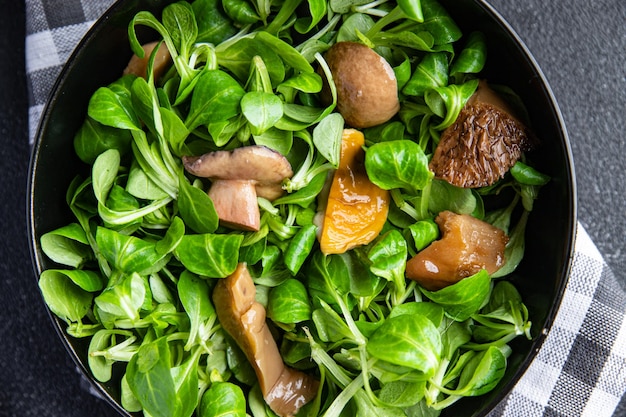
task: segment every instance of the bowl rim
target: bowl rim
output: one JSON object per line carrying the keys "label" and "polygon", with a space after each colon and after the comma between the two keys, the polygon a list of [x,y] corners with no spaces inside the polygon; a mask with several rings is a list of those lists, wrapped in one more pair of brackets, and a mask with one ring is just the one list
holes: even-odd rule
{"label": "bowl rim", "polygon": [[[567,228],[566,247],[562,249],[566,257],[555,290],[555,297],[541,328],[531,342],[531,349],[520,363],[509,380],[498,388],[499,393],[493,396],[483,408],[483,413],[474,415],[486,415],[507,397],[534,361],[552,328],[561,307],[573,264],[578,221],[577,212],[577,193],[575,169],[569,136],[561,111],[553,91],[543,71],[524,41],[508,21],[488,0],[469,0],[482,9],[516,44],[538,78],[554,114],[557,125],[564,154],[564,163],[567,183],[571,196],[567,203],[568,218],[570,222]],[[27,208],[27,227],[30,255],[36,282],[38,283],[40,275],[44,270],[35,228],[34,197],[36,170],[40,153],[44,150],[43,141],[54,104],[63,93],[61,89],[73,67],[76,59],[82,52],[85,46],[105,28],[107,23],[125,4],[128,0],[116,0],[113,4],[96,20],[79,41],[63,65],[53,84],[40,116],[31,150],[28,169],[26,202]],[[102,383],[95,380],[85,363],[81,361],[78,354],[69,340],[63,322],[51,312],[40,294],[47,313],[60,340],[80,372],[81,377],[89,383],[91,393],[104,400],[121,415],[129,417],[134,415],[124,409],[119,401],[115,399]],[[169,4],[176,0],[164,0],[163,4]]]}

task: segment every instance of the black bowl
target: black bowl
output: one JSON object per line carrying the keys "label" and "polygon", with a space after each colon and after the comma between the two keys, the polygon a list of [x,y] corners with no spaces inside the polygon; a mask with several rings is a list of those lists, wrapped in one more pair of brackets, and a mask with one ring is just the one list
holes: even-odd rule
{"label": "black bowl", "polygon": [[[543,189],[528,223],[526,255],[513,279],[528,307],[533,325],[533,341],[516,342],[506,375],[495,390],[485,396],[461,401],[441,415],[468,416],[486,415],[508,394],[537,354],[555,318],[568,278],[573,255],[576,224],[576,197],[572,158],[566,130],[559,110],[547,81],[523,42],[509,25],[489,4],[481,0],[440,0],[464,32],[480,29],[487,37],[489,55],[484,76],[492,82],[507,85],[520,95],[528,109],[531,126],[542,142],[541,149],[532,153],[533,164],[553,178]],[[138,10],[149,10],[156,14],[173,0],[121,0],[111,7],[82,40],[62,71],[42,116],[31,161],[28,198],[30,243],[35,276],[55,265],[41,253],[40,236],[73,220],[65,199],[66,188],[77,173],[87,168],[74,154],[72,141],[86,114],[88,100],[96,89],[117,79],[131,55],[127,37],[127,25]],[[87,341],[71,338],[65,331],[65,323],[50,314],[52,322],[69,354],[92,382],[96,390],[121,414],[130,415],[119,405],[120,393],[115,385],[96,382],[90,375],[87,365]]]}

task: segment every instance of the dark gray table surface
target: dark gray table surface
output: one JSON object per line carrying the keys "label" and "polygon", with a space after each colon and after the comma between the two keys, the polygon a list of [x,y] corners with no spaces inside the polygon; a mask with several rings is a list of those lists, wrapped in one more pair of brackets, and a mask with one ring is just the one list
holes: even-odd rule
{"label": "dark gray table surface", "polygon": [[[626,282],[626,196],[626,142],[624,138],[626,99],[626,2],[622,0],[490,0],[526,43],[547,77],[561,108],[570,136],[577,176],[579,218],[608,263],[622,282]],[[0,135],[1,169],[0,222],[0,338],[0,416],[32,416],[95,417],[116,415],[111,408],[88,393],[53,328],[39,295],[30,261],[29,246],[26,230],[26,189],[29,154],[27,135],[27,97],[24,58],[24,3],[20,0],[0,0]],[[626,416],[626,404],[623,400],[615,415]]]}

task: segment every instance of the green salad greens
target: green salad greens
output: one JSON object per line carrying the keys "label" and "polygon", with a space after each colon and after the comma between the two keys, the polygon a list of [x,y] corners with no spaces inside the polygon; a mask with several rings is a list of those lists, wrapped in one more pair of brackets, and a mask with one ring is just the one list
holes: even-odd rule
{"label": "green salad greens", "polygon": [[[132,49],[139,57],[144,53],[137,33],[147,31],[168,47],[173,65],[160,77],[154,77],[152,54],[146,78],[128,74],[96,91],[89,102],[88,115],[74,139],[76,153],[90,168],[90,175],[73,180],[65,197],[76,221],[41,236],[41,250],[58,266],[42,272],[39,284],[48,307],[66,324],[69,336],[89,339],[88,363],[95,380],[119,384],[124,409],[151,417],[275,416],[264,400],[253,369],[240,348],[221,326],[210,294],[217,281],[232,274],[239,263],[246,262],[285,364],[315,376],[320,382],[317,397],[299,410],[301,416],[434,416],[461,398],[489,393],[504,376],[512,340],[519,336],[531,338],[528,312],[517,290],[506,278],[523,258],[525,225],[540,187],[550,179],[522,161],[494,186],[465,190],[434,178],[427,165],[443,130],[452,124],[476,88],[487,54],[485,37],[477,32],[464,34],[437,0],[197,0],[168,4],[159,16],[140,10],[127,28]],[[372,48],[392,65],[397,81],[401,107],[396,117],[381,125],[364,129],[367,175],[392,195],[383,232],[372,242],[340,254],[326,255],[319,250],[315,217],[327,177],[339,164],[343,118],[336,111],[337,93],[330,81],[332,103],[324,105],[319,98],[325,79],[333,80],[323,53],[339,41],[359,42]],[[261,144],[287,157],[295,174],[284,182],[285,195],[273,201],[258,197],[261,218],[259,231],[237,231],[222,225],[207,191],[211,181],[186,173],[181,157],[228,149]],[[504,230],[509,237],[503,267],[492,275],[483,270],[441,290],[429,291],[405,277],[406,261],[441,236],[433,219],[443,210],[472,215]]]}

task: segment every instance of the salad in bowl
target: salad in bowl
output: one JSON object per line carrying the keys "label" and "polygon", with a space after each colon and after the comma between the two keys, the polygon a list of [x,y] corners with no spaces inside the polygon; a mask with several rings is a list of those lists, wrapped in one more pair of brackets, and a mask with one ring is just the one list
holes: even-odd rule
{"label": "salad in bowl", "polygon": [[[433,416],[504,387],[522,362],[521,357],[541,335],[550,306],[543,306],[538,329],[519,284],[526,252],[527,230],[543,197],[542,188],[553,185],[552,173],[542,170],[543,129],[535,129],[529,109],[517,91],[487,70],[490,34],[458,25],[449,8],[435,0],[283,0],[198,0],[169,2],[125,12],[124,35],[128,51],[84,98],[82,117],[69,128],[75,163],[62,190],[45,191],[62,195],[70,215],[61,225],[38,227],[39,285],[44,299],[91,376],[111,391],[120,412],[156,416]],[[45,159],[40,146],[35,161]],[[33,224],[46,215],[38,210]],[[41,126],[54,125],[51,115]]]}

